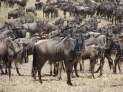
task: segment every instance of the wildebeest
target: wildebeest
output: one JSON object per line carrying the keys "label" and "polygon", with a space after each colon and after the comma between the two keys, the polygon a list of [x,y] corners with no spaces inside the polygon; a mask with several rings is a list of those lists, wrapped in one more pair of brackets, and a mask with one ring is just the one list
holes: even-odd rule
{"label": "wildebeest", "polygon": [[19,18],[15,19],[9,19],[5,20],[4,26],[5,28],[12,29],[21,28],[21,27],[24,22],[24,20]]}
{"label": "wildebeest", "polygon": [[27,1],[29,0],[16,0],[17,5],[19,5],[23,7],[25,7],[27,5]]}
{"label": "wildebeest", "polygon": [[116,57],[114,61],[113,73],[117,73],[117,65],[120,73],[121,73],[121,68],[123,57],[123,40],[121,39],[119,39],[117,45],[117,50]]}
{"label": "wildebeest", "polygon": [[40,2],[35,2],[35,6],[36,10],[40,10],[44,7],[44,3],[39,1]]}
{"label": "wildebeest", "polygon": [[55,18],[58,17],[58,9],[55,7],[51,5],[45,5],[43,8],[43,17],[47,16],[45,17],[50,18],[50,14],[51,16],[51,18]]}
{"label": "wildebeest", "polygon": [[23,24],[22,27],[24,29],[32,35],[36,33],[37,33],[41,32],[43,25],[44,27],[45,22],[43,21],[35,21],[37,22]]}
{"label": "wildebeest", "polygon": [[17,9],[10,11],[8,14],[8,19],[13,18],[14,19],[25,15],[25,11],[18,9]]}
{"label": "wildebeest", "polygon": [[26,9],[26,13],[33,13],[36,17],[37,15],[37,13],[35,8],[31,7],[27,8]]}
{"label": "wildebeest", "polygon": [[[105,35],[101,35],[97,34],[100,36],[95,37],[91,37],[88,39],[84,41],[85,49],[82,53],[81,51],[81,58],[78,59],[81,60],[82,58],[82,63],[84,64],[84,61],[83,60],[88,59],[90,60],[90,65],[91,71],[93,78],[95,78],[94,75],[94,69],[96,62],[98,58],[102,58],[100,60],[101,65],[100,76],[102,75],[102,70],[103,66],[102,65],[104,61],[104,54],[103,50],[105,49],[106,45],[106,39]],[[84,69],[84,65],[83,66],[82,68]]]}
{"label": "wildebeest", "polygon": [[0,45],[1,43],[0,48],[1,52],[0,53],[0,60],[4,62],[2,62],[6,67],[6,73],[8,70],[9,76],[10,79],[11,75],[11,65],[12,59],[14,55],[15,52],[14,47],[11,40],[9,38],[5,37],[3,39],[3,36],[0,36]]}
{"label": "wildebeest", "polygon": [[73,63],[74,57],[74,52],[75,44],[75,40],[71,38],[67,37],[64,38],[64,39],[59,42],[60,41],[53,40],[51,39],[41,40],[35,44],[34,56],[33,57],[34,61],[33,59],[32,75],[34,78],[35,80],[36,76],[36,72],[38,71],[38,76],[41,83],[42,83],[41,74],[41,70],[43,66],[47,60],[57,62],[55,61],[60,61],[64,60],[65,65],[67,74],[67,83],[68,85],[72,85],[71,80],[71,76],[72,68],[74,61]]}
{"label": "wildebeest", "polygon": [[16,68],[16,70],[18,75],[21,76],[21,73],[19,72],[18,65],[21,64],[29,62],[28,61],[27,48],[26,47],[29,43],[28,39],[26,38],[21,38],[14,40],[14,42],[13,43],[15,51],[14,55],[12,59],[12,63],[14,63]]}

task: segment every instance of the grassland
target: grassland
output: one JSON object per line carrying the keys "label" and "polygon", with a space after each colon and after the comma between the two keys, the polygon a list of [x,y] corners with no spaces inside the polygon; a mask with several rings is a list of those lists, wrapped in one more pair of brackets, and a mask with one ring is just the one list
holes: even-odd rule
{"label": "grassland", "polygon": [[[106,62],[104,68],[104,74],[103,76],[99,78],[97,74],[95,74],[97,78],[92,80],[91,75],[88,71],[89,67],[89,60],[85,61],[86,64],[85,65],[86,68],[84,73],[80,72],[79,73],[80,77],[78,78],[74,77],[73,79],[72,77],[72,81],[74,85],[73,87],[68,86],[66,83],[66,75],[63,71],[62,76],[62,80],[59,81],[57,78],[57,77],[48,76],[49,74],[49,65],[47,64],[45,64],[44,69],[43,67],[42,74],[43,84],[40,84],[37,79],[35,82],[31,76],[31,71],[32,59],[30,59],[29,63],[21,65],[20,68],[20,72],[25,75],[23,76],[18,76],[15,70],[14,66],[13,65],[12,74],[12,78],[9,80],[8,76],[4,75],[5,76],[0,76],[0,92],[123,92],[123,74],[118,74],[116,75],[111,72],[113,71],[110,71],[108,65],[106,60]],[[7,19],[7,15],[8,11],[13,10],[10,8],[8,8],[4,6],[3,5],[1,9],[0,7],[0,26],[2,26],[3,25],[5,20]],[[29,0],[27,7],[31,7],[34,6],[34,0]],[[103,26],[109,23],[105,20],[103,20],[100,24],[99,26]],[[39,12],[38,10],[38,17],[42,19],[42,12]],[[62,12],[60,12],[60,17],[63,17]],[[13,7],[16,8],[17,6]]]}

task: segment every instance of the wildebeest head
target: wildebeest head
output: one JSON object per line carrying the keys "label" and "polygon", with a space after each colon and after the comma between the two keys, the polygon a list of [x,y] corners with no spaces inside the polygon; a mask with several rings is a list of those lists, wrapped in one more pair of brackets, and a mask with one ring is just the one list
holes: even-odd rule
{"label": "wildebeest head", "polygon": [[65,45],[66,50],[70,50],[74,51],[75,48],[76,40],[70,37],[67,37],[63,40]]}

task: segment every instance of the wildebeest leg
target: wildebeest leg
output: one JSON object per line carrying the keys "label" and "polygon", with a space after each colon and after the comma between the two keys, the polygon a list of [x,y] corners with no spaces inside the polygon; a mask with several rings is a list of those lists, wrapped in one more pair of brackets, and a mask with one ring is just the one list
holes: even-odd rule
{"label": "wildebeest leg", "polygon": [[62,62],[63,61],[59,62],[59,64],[58,71],[59,69],[58,74],[58,79],[61,80],[63,78],[61,78],[62,66]]}
{"label": "wildebeest leg", "polygon": [[[7,66],[5,67],[5,74],[8,74],[8,71],[7,71]],[[6,64],[7,65],[7,64]]]}
{"label": "wildebeest leg", "polygon": [[10,80],[11,76],[11,59],[10,57],[8,61],[8,56],[7,58],[7,66],[9,77]]}
{"label": "wildebeest leg", "polygon": [[45,14],[43,10],[43,18],[45,18]]}
{"label": "wildebeest leg", "polygon": [[122,73],[121,69],[121,65],[122,61],[119,61],[118,66],[119,72]]}
{"label": "wildebeest leg", "polygon": [[0,65],[1,75],[4,74],[3,68],[4,63],[1,57],[0,60],[1,61],[3,62],[3,66],[1,63]]}
{"label": "wildebeest leg", "polygon": [[52,76],[52,64],[49,60],[50,68],[50,76]]}
{"label": "wildebeest leg", "polygon": [[37,70],[36,67],[33,67],[32,70],[32,76],[34,79],[35,81],[36,79]]}
{"label": "wildebeest leg", "polygon": [[66,69],[67,77],[67,84],[72,86],[71,77],[72,69],[73,65],[71,60],[67,61],[64,61]]}
{"label": "wildebeest leg", "polygon": [[41,68],[38,68],[38,75],[40,83],[42,83],[41,74]]}
{"label": "wildebeest leg", "polygon": [[[5,69],[6,73],[10,74],[9,75],[9,80],[11,76],[11,58],[8,56],[4,56],[5,66],[6,64],[6,71]],[[9,58],[9,59],[8,60],[8,58]]]}
{"label": "wildebeest leg", "polygon": [[4,74],[3,67],[0,63],[0,65],[1,75],[3,75]]}
{"label": "wildebeest leg", "polygon": [[80,68],[80,71],[82,71],[82,64],[80,60],[79,64]]}
{"label": "wildebeest leg", "polygon": [[54,76],[57,76],[58,72],[58,68],[59,64],[60,63],[56,62],[54,64]]}
{"label": "wildebeest leg", "polygon": [[66,18],[66,11],[64,11],[64,18]]}
{"label": "wildebeest leg", "polygon": [[[83,58],[81,62],[80,60],[80,71],[84,72],[84,62]],[[82,61],[82,65],[81,63]]]}
{"label": "wildebeest leg", "polygon": [[19,64],[15,63],[16,70],[18,75],[21,76],[21,73],[19,72],[18,65]]}
{"label": "wildebeest leg", "polygon": [[76,76],[79,77],[77,69],[78,61],[76,61],[74,65],[75,73]]}
{"label": "wildebeest leg", "polygon": [[105,57],[109,60],[108,61],[110,69],[110,71],[113,65],[113,61],[111,57],[109,56]]}
{"label": "wildebeest leg", "polygon": [[37,66],[38,75],[40,83],[42,83],[41,74],[42,67],[43,67],[47,60],[46,59],[45,57],[44,59],[41,57],[36,60],[40,60],[38,65]]}
{"label": "wildebeest leg", "polygon": [[93,58],[91,58],[90,61],[91,73],[93,78],[95,78],[94,73],[95,63],[95,59]]}
{"label": "wildebeest leg", "polygon": [[101,69],[100,67],[100,73],[99,77],[103,75],[102,74],[104,63],[104,58],[102,57],[100,61],[101,66],[100,64]]}
{"label": "wildebeest leg", "polygon": [[114,64],[113,73],[117,74],[116,73],[116,67],[119,61],[119,58],[117,58],[114,60]]}
{"label": "wildebeest leg", "polygon": [[[94,72],[97,73],[100,71],[102,62],[100,59],[100,64],[99,68]],[[105,58],[102,59],[105,60]]]}
{"label": "wildebeest leg", "polygon": [[94,72],[97,73],[100,71],[101,67],[101,63],[100,61],[100,65],[99,68]]}
{"label": "wildebeest leg", "polygon": [[66,72],[63,60],[62,63],[62,67],[65,73],[65,70]]}

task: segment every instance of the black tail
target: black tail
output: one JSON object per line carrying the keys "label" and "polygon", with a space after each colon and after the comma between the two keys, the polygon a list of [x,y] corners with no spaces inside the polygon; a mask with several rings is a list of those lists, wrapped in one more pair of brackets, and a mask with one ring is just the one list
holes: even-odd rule
{"label": "black tail", "polygon": [[37,69],[37,64],[38,66],[37,61],[37,55],[38,57],[37,52],[36,46],[34,46],[33,53],[33,57],[32,70],[32,77],[35,77]]}

